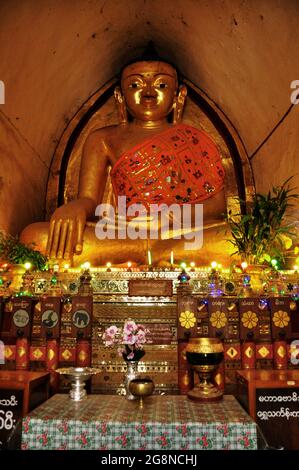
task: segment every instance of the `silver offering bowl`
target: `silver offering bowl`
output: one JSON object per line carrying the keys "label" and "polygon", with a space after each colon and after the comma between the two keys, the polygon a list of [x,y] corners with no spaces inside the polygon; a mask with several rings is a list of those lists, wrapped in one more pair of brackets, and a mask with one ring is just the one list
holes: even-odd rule
{"label": "silver offering bowl", "polygon": [[83,400],[87,398],[87,394],[85,388],[85,383],[91,376],[96,374],[100,372],[100,369],[93,368],[89,367],[70,367],[66,368],[61,368],[56,370],[57,373],[64,375],[70,380],[71,384],[71,389],[69,393],[71,400],[78,402]]}
{"label": "silver offering bowl", "polygon": [[224,357],[223,346],[222,342],[216,338],[191,338],[186,348],[186,356],[187,360],[191,366],[191,368],[197,372],[199,377],[199,382],[192,390],[188,392],[188,397],[193,400],[198,401],[216,401],[221,400],[223,396],[223,392],[218,389],[213,383],[212,378],[213,374],[217,369]]}
{"label": "silver offering bowl", "polygon": [[142,377],[131,380],[129,384],[129,390],[132,394],[133,395],[139,398],[139,407],[143,409],[143,399],[148,396],[150,396],[153,392],[155,387],[154,384],[153,380],[149,378],[143,378]]}

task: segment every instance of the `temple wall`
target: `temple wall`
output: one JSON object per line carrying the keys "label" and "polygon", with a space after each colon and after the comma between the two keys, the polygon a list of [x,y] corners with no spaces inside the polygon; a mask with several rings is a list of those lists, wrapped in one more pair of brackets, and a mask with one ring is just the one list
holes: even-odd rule
{"label": "temple wall", "polygon": [[[290,99],[292,91],[290,87],[291,81],[299,79],[299,58],[298,54],[299,34],[298,24],[299,12],[299,3],[295,0],[278,1],[274,0],[250,1],[229,0],[223,1],[213,0],[209,2],[177,1],[177,10],[170,15],[170,20],[166,22],[167,14],[167,1],[162,0],[160,17],[152,17],[152,24],[157,42],[169,57],[174,57],[176,62],[186,76],[198,86],[218,105],[231,121],[243,141],[249,157],[253,156],[252,161],[253,170],[257,191],[266,192],[274,185],[280,185],[291,175],[297,172],[293,180],[293,185],[299,187],[299,175],[296,169],[299,163],[299,142],[297,137],[299,128],[299,106],[293,106],[288,115],[284,116],[292,105]],[[299,200],[296,204],[295,216],[299,210]],[[274,129],[273,135],[267,139]],[[275,128],[282,118],[281,123]],[[265,143],[259,148],[266,138]]]}
{"label": "temple wall", "polygon": [[48,170],[47,166],[18,130],[7,118],[0,110],[0,220],[0,229],[15,234],[24,226],[32,221],[37,221],[42,219],[44,215],[44,204],[46,181]]}
{"label": "temple wall", "polygon": [[[256,153],[252,159],[252,164],[255,177],[256,186],[258,191],[263,193],[268,191],[272,185],[279,185],[292,175],[294,175],[290,183],[291,187],[296,188],[296,192],[299,193],[299,141],[298,137],[299,119],[299,105],[295,105],[286,118],[261,149]],[[299,228],[299,201],[294,201],[293,215],[298,222]]]}
{"label": "temple wall", "polygon": [[[4,131],[0,133],[1,147],[9,150],[10,156],[1,155],[0,174],[3,178],[0,226],[16,233],[29,223],[44,217],[46,183],[53,154],[62,132],[73,115],[86,99],[113,76],[117,73],[133,43],[145,44],[147,40],[144,29],[136,28],[140,19],[134,2],[130,5],[124,1],[111,2],[76,0],[44,0],[40,2],[33,0],[0,2],[0,43],[1,47],[0,70],[0,79],[6,84],[5,104],[0,106],[3,121],[13,129],[13,133]],[[34,188],[28,191],[24,203],[24,187],[30,182],[34,181]],[[16,215],[15,202],[23,209],[23,213]],[[19,163],[22,159],[24,169],[20,170]],[[10,184],[11,179],[14,183],[14,190]]]}
{"label": "temple wall", "polygon": [[[290,106],[291,82],[299,78],[298,29],[299,3],[295,0],[263,0],[259,1],[227,0],[133,0],[114,0],[107,2],[100,0],[44,0],[40,2],[33,0],[11,0],[0,4],[0,43],[1,47],[0,78],[6,84],[6,104],[0,105],[1,121],[1,151],[0,175],[3,179],[0,197],[0,224],[15,233],[29,222],[36,220],[43,215],[45,187],[53,153],[64,128],[84,101],[119,71],[123,64],[139,55],[148,40],[153,39],[160,54],[178,65],[183,74],[203,90],[227,115],[238,132],[250,157],[279,122]],[[298,108],[294,107],[252,160],[258,191],[264,191],[296,172],[295,165],[298,160]],[[16,206],[21,214],[16,217]],[[24,199],[24,187],[28,188]]]}

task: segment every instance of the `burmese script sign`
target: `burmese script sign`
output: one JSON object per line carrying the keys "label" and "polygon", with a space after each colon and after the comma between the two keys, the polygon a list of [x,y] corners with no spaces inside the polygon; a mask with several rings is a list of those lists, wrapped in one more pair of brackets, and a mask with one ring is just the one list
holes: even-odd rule
{"label": "burmese script sign", "polygon": [[1,389],[0,392],[0,449],[6,448],[7,441],[18,421],[22,417],[23,392],[19,390],[9,390]]}
{"label": "burmese script sign", "polygon": [[166,280],[144,279],[133,279],[129,281],[129,296],[172,296],[173,292],[172,285],[172,280]]}
{"label": "burmese script sign", "polygon": [[260,426],[269,444],[276,447],[282,446],[286,449],[299,450],[299,429],[298,425],[299,419],[299,387],[295,388],[279,388],[275,389],[267,388],[260,388],[256,389],[256,414],[257,422]]}

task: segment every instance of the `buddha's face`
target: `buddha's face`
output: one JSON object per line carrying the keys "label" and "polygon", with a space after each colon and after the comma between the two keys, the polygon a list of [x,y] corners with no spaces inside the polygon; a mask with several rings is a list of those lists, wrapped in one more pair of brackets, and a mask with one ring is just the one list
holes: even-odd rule
{"label": "buddha's face", "polygon": [[164,62],[153,61],[149,62],[141,61],[130,65],[125,68],[122,74],[121,82],[121,86],[128,110],[133,117],[142,121],[154,121],[163,119],[169,114],[172,108],[178,85],[177,80],[177,74],[174,68],[170,65]]}

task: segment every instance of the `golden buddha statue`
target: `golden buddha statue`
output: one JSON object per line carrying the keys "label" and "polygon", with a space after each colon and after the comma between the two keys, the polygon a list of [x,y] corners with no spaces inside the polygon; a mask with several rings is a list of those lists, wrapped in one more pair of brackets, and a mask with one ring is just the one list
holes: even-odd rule
{"label": "golden buddha statue", "polygon": [[[114,265],[122,265],[128,261],[142,265],[147,264],[147,252],[151,251],[154,265],[169,264],[171,250],[175,253],[175,261],[194,261],[200,264],[209,264],[214,258],[222,262],[229,260],[228,248],[224,233],[219,233],[219,226],[223,225],[223,215],[226,211],[226,203],[224,195],[224,172],[217,147],[206,133],[181,122],[187,90],[185,85],[178,86],[177,72],[173,66],[160,60],[141,60],[124,67],[121,77],[121,87],[114,90],[121,124],[97,129],[88,136],[84,144],[80,171],[78,199],[58,207],[52,215],[50,222],[34,223],[24,229],[20,237],[23,243],[35,243],[37,249],[59,262],[71,262],[75,266],[89,260],[93,265],[102,265],[109,261]],[[202,249],[186,250],[185,241],[176,230],[169,232],[170,236],[163,239],[139,238],[117,238],[98,240],[94,219],[96,208],[103,198],[108,166],[112,168],[110,174],[115,196],[126,196],[127,206],[142,203],[147,209],[153,204],[178,204],[182,207],[189,204],[192,208],[202,203],[204,227]],[[145,224],[149,220],[147,214],[144,218]]]}

